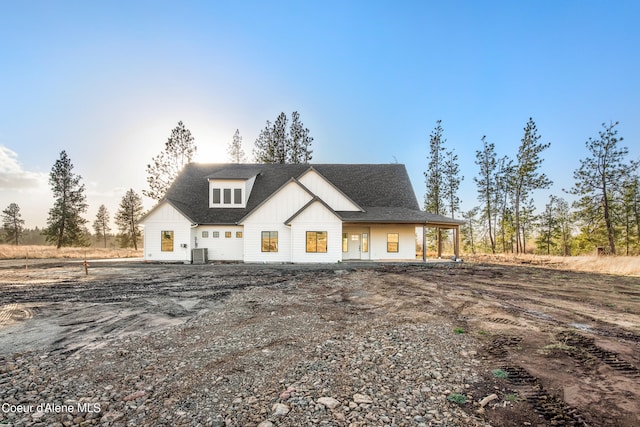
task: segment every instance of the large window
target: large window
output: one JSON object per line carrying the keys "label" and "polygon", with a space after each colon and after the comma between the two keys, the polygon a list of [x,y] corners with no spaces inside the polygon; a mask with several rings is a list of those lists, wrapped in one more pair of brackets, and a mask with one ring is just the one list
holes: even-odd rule
{"label": "large window", "polygon": [[161,251],[166,252],[172,252],[174,249],[174,232],[172,231],[161,231]]}
{"label": "large window", "polygon": [[399,252],[399,234],[397,233],[388,233],[387,236],[387,252]]}
{"label": "large window", "polygon": [[315,253],[327,253],[327,231],[306,231],[306,252]]}
{"label": "large window", "polygon": [[261,244],[261,248],[262,252],[278,252],[278,231],[263,231],[262,234]]}

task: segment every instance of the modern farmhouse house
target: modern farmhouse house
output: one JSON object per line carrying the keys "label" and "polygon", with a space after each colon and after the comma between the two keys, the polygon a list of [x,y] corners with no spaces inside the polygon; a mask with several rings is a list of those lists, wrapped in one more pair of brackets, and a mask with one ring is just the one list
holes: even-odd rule
{"label": "modern farmhouse house", "polygon": [[404,165],[396,164],[208,164],[191,163],[185,167],[168,191],[165,198],[143,218],[145,259],[152,261],[196,261],[217,260],[259,263],[330,263],[349,260],[416,260],[416,227],[438,227],[455,229],[457,254],[458,226],[463,222],[421,211]]}

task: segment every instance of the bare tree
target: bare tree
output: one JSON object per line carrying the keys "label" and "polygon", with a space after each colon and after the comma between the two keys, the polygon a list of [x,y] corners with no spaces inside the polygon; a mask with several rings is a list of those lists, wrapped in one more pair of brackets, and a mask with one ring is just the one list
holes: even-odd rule
{"label": "bare tree", "polygon": [[228,153],[231,163],[235,163],[238,164],[242,163],[246,163],[246,156],[242,147],[242,138],[239,133],[239,130],[236,130],[235,135],[234,133],[233,139],[228,148]]}
{"label": "bare tree", "polygon": [[166,143],[163,151],[152,159],[152,163],[147,165],[147,181],[149,185],[149,190],[142,191],[144,195],[156,200],[161,200],[170,186],[183,168],[187,164],[191,162],[197,151],[192,134],[185,126],[181,120],[177,127],[172,130],[171,134]]}

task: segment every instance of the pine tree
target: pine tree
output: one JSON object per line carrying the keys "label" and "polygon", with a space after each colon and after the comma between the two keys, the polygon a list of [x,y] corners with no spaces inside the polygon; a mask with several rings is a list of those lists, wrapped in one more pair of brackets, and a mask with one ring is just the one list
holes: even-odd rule
{"label": "pine tree", "polygon": [[108,211],[104,204],[100,206],[96,215],[96,218],[93,223],[93,228],[95,232],[97,241],[98,240],[102,239],[104,243],[104,247],[107,248],[107,236],[111,229],[109,224],[110,218]]}
{"label": "pine tree", "polygon": [[455,218],[455,213],[459,211],[460,203],[460,199],[458,195],[458,191],[461,183],[465,177],[460,175],[460,168],[458,162],[458,157],[453,150],[445,152],[445,158],[443,164],[443,189],[445,193],[445,197],[452,219]]}
{"label": "pine tree", "polygon": [[140,228],[137,221],[142,217],[143,207],[141,198],[136,193],[133,189],[129,189],[123,197],[118,210],[116,213],[115,221],[120,233],[119,239],[121,247],[126,247],[131,246],[137,251],[138,241],[141,235]]}
{"label": "pine tree", "polygon": [[233,163],[239,164],[246,163],[246,156],[242,147],[242,138],[239,133],[239,130],[237,129],[233,137],[233,139],[228,148],[229,160]]}
{"label": "pine tree", "polygon": [[539,155],[550,146],[550,143],[543,144],[539,142],[540,137],[537,132],[537,127],[531,117],[524,128],[524,134],[518,152],[514,172],[511,178],[512,183],[514,210],[514,216],[516,236],[516,252],[520,253],[525,251],[525,241],[526,237],[520,233],[523,214],[521,207],[533,190],[549,188],[552,183],[545,174],[539,172],[539,168],[543,160]]}
{"label": "pine tree", "polygon": [[286,114],[282,111],[273,124],[269,120],[256,140],[253,152],[255,160],[260,163],[307,163],[311,160],[312,156],[311,144],[313,139],[309,134],[309,129],[305,128],[300,120],[298,111],[292,114],[292,122],[289,128],[287,128],[288,120]]}
{"label": "pine tree", "polygon": [[156,200],[161,200],[170,186],[186,164],[190,163],[195,155],[197,150],[192,134],[185,126],[181,120],[173,130],[165,145],[164,150],[152,159],[152,163],[147,165],[147,181],[149,185],[149,190],[142,190],[144,195]]}
{"label": "pine tree", "polygon": [[424,173],[426,185],[426,190],[424,204],[425,211],[439,215],[445,215],[445,210],[443,181],[444,159],[445,148],[443,144],[447,141],[443,138],[443,129],[441,125],[442,120],[437,120],[436,126],[430,135],[429,148],[429,152],[427,160],[427,171]]}
{"label": "pine tree", "polygon": [[478,198],[482,205],[482,212],[486,221],[491,251],[494,255],[496,246],[495,239],[495,228],[493,222],[497,214],[496,211],[498,202],[497,198],[496,159],[495,147],[493,143],[488,143],[485,136],[481,137],[482,145],[482,150],[476,150],[476,163],[480,169],[478,176],[474,178],[478,192]]}
{"label": "pine tree", "polygon": [[557,212],[557,198],[554,196],[550,196],[549,201],[545,206],[545,209],[540,216],[538,224],[538,236],[536,243],[539,251],[551,256],[552,250],[557,244],[557,240],[561,235],[561,228]]}
{"label": "pine tree", "polygon": [[575,181],[573,188],[569,192],[581,198],[573,203],[577,214],[591,239],[593,238],[598,229],[604,228],[604,233],[608,242],[610,254],[616,254],[616,234],[614,213],[616,202],[620,197],[624,184],[638,169],[639,163],[635,161],[626,162],[628,147],[619,147],[619,143],[623,141],[623,137],[618,137],[618,131],[614,128],[620,123],[616,122],[608,125],[602,124],[603,130],[599,132],[599,139],[589,138],[585,144],[591,156],[580,160],[580,167],[572,173]]}
{"label": "pine tree", "polygon": [[15,203],[11,203],[6,209],[2,211],[2,223],[5,236],[4,237],[4,241],[8,243],[13,242],[16,246],[19,244],[20,238],[24,230],[25,221],[22,219],[19,206]]}
{"label": "pine tree", "polygon": [[53,208],[49,210],[48,226],[44,231],[47,241],[55,244],[58,249],[64,246],[84,246],[88,245],[85,225],[87,221],[80,216],[87,208],[84,184],[80,184],[81,176],[73,173],[73,166],[66,152],[62,151],[59,158],[55,163],[50,173],[49,182],[53,191],[55,202]]}
{"label": "pine tree", "polygon": [[300,120],[300,114],[295,110],[292,114],[292,121],[290,127],[290,133],[288,155],[288,163],[308,163],[312,158],[311,144],[314,138],[309,135],[310,132],[308,128],[305,128]]}
{"label": "pine tree", "polygon": [[[443,137],[443,129],[441,125],[441,120],[437,120],[436,126],[430,135],[429,150],[427,165],[427,171],[424,173],[426,185],[426,190],[424,204],[425,211],[439,215],[446,215],[444,179],[443,179],[445,156],[445,149],[444,144],[446,141]],[[437,244],[436,249],[438,259],[442,255],[442,233],[440,228],[436,228],[436,238]]]}

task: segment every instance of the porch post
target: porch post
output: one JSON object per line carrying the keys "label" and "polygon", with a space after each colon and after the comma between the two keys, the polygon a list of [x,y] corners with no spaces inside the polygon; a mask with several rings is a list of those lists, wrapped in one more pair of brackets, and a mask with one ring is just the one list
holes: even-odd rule
{"label": "porch post", "polygon": [[454,229],[455,237],[454,250],[456,259],[459,258],[459,248],[460,240],[459,229],[459,225],[456,225]]}
{"label": "porch post", "polygon": [[422,243],[423,255],[422,253],[423,262],[426,262],[426,225],[423,225],[422,228]]}

